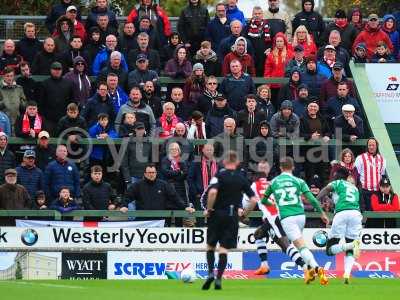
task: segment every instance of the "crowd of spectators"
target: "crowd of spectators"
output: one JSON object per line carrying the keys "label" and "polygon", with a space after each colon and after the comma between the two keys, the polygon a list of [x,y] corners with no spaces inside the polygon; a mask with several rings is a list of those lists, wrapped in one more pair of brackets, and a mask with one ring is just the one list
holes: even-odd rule
{"label": "crowd of spectators", "polygon": [[[180,14],[175,33],[172,28],[166,11],[153,0],[140,0],[121,26],[106,0],[98,0],[89,12],[86,21],[82,21],[79,9],[71,0],[63,0],[53,6],[45,22],[50,35],[42,41],[37,40],[35,24],[24,24],[24,35],[19,41],[5,40],[0,60],[0,203],[0,209],[56,209],[64,212],[80,208],[113,210],[144,209],[201,209],[199,198],[213,176],[220,167],[220,160],[226,147],[239,152],[245,174],[251,180],[255,170],[251,166],[268,156],[276,162],[282,152],[276,139],[300,139],[326,142],[335,137],[350,143],[368,137],[366,121],[352,82],[349,63],[386,63],[399,61],[400,40],[395,17],[389,13],[382,18],[372,13],[365,20],[357,7],[347,14],[341,8],[336,11],[332,22],[326,24],[314,7],[314,0],[302,0],[302,11],[291,17],[280,5],[280,0],[267,0],[264,7],[254,7],[251,18],[246,20],[237,5],[238,0],[230,0],[216,5],[214,17],[210,18],[208,9],[198,0],[190,0]],[[320,189],[338,166],[347,168],[362,192],[362,207],[367,210],[399,210],[398,195],[393,196],[386,173],[386,161],[379,153],[378,140],[368,139],[366,152],[362,154],[361,147],[351,146],[336,157],[330,147],[325,161],[296,163],[295,174],[305,178],[312,187]],[[126,138],[127,143],[120,146],[99,144],[90,147],[79,142],[85,137],[110,144],[115,138]],[[256,85],[254,77],[289,79],[270,84]],[[68,144],[55,147],[48,141],[50,137],[67,139]],[[22,137],[27,144],[8,144],[9,137]],[[160,76],[179,79],[163,86]],[[271,162],[271,178],[279,172],[276,163]],[[195,140],[214,139],[214,143],[197,144]],[[285,155],[294,155],[294,148],[283,149]],[[303,146],[299,151],[304,154],[311,147]],[[35,75],[45,75],[46,79],[39,81]],[[328,203],[325,210],[333,210]]]}

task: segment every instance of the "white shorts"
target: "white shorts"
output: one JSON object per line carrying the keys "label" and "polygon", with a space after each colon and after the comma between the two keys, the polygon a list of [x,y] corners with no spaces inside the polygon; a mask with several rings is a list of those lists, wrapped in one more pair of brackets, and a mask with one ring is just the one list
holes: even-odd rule
{"label": "white shorts", "polygon": [[302,232],[304,228],[305,224],[305,215],[298,215],[294,216],[291,216],[287,217],[282,220],[281,221],[282,227],[286,234],[289,240],[292,242],[302,237]]}
{"label": "white shorts", "polygon": [[360,237],[362,226],[362,217],[361,213],[357,210],[345,210],[339,212],[335,214],[329,234],[329,238],[340,238],[359,239]]}

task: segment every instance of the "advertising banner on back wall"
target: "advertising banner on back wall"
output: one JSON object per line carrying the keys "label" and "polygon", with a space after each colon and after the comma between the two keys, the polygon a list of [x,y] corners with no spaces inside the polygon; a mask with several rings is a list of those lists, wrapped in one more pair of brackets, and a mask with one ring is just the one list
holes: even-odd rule
{"label": "advertising banner on back wall", "polygon": [[392,63],[394,64],[378,63],[373,64],[366,64],[366,72],[372,89],[381,112],[381,114],[385,123],[400,123],[400,114],[397,113],[400,103],[400,64]]}
{"label": "advertising banner on back wall", "polygon": [[[204,250],[206,246],[206,228],[69,228],[59,227],[55,228],[43,227],[26,228],[18,227],[0,227],[0,251],[80,251],[133,250]],[[361,236],[362,250],[400,250],[400,233],[398,229],[364,229]],[[255,250],[254,228],[239,229],[238,250]],[[304,236],[307,246],[313,250],[320,250],[318,243],[322,243],[321,239],[326,239],[326,233],[320,234],[322,229],[304,229]],[[270,242],[268,248],[272,250],[279,250],[276,244]]]}

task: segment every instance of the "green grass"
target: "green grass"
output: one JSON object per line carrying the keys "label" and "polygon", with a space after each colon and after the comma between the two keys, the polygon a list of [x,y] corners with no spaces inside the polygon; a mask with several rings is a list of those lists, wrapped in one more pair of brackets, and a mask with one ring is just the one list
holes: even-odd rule
{"label": "green grass", "polygon": [[296,300],[305,299],[310,300],[315,299],[326,300],[330,299],[335,300],[360,299],[364,300],[395,299],[400,293],[400,281],[396,279],[353,279],[351,285],[344,285],[340,279],[331,280],[328,286],[321,286],[316,282],[307,286],[300,280],[295,279],[283,280],[266,280],[223,280],[223,291],[217,291],[213,290],[205,291],[200,290],[203,280],[198,280],[192,284],[185,284],[179,281],[171,280],[122,281],[118,280],[98,281],[70,281],[66,280],[50,281],[0,281],[0,300],[48,300],[101,300],[122,300],[126,299],[133,300],[172,300],[213,299],[222,300],[279,299]]}

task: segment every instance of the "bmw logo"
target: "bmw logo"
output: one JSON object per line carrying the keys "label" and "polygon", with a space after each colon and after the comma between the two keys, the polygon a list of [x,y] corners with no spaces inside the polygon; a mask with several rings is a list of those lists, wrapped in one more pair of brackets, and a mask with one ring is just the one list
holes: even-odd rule
{"label": "bmw logo", "polygon": [[318,247],[325,247],[327,243],[328,237],[328,236],[327,232],[323,230],[318,230],[320,231],[315,232],[312,239],[313,239],[313,243]]}
{"label": "bmw logo", "polygon": [[37,241],[38,239],[38,235],[36,231],[32,229],[26,229],[21,235],[21,240],[25,245],[30,246],[34,245]]}

